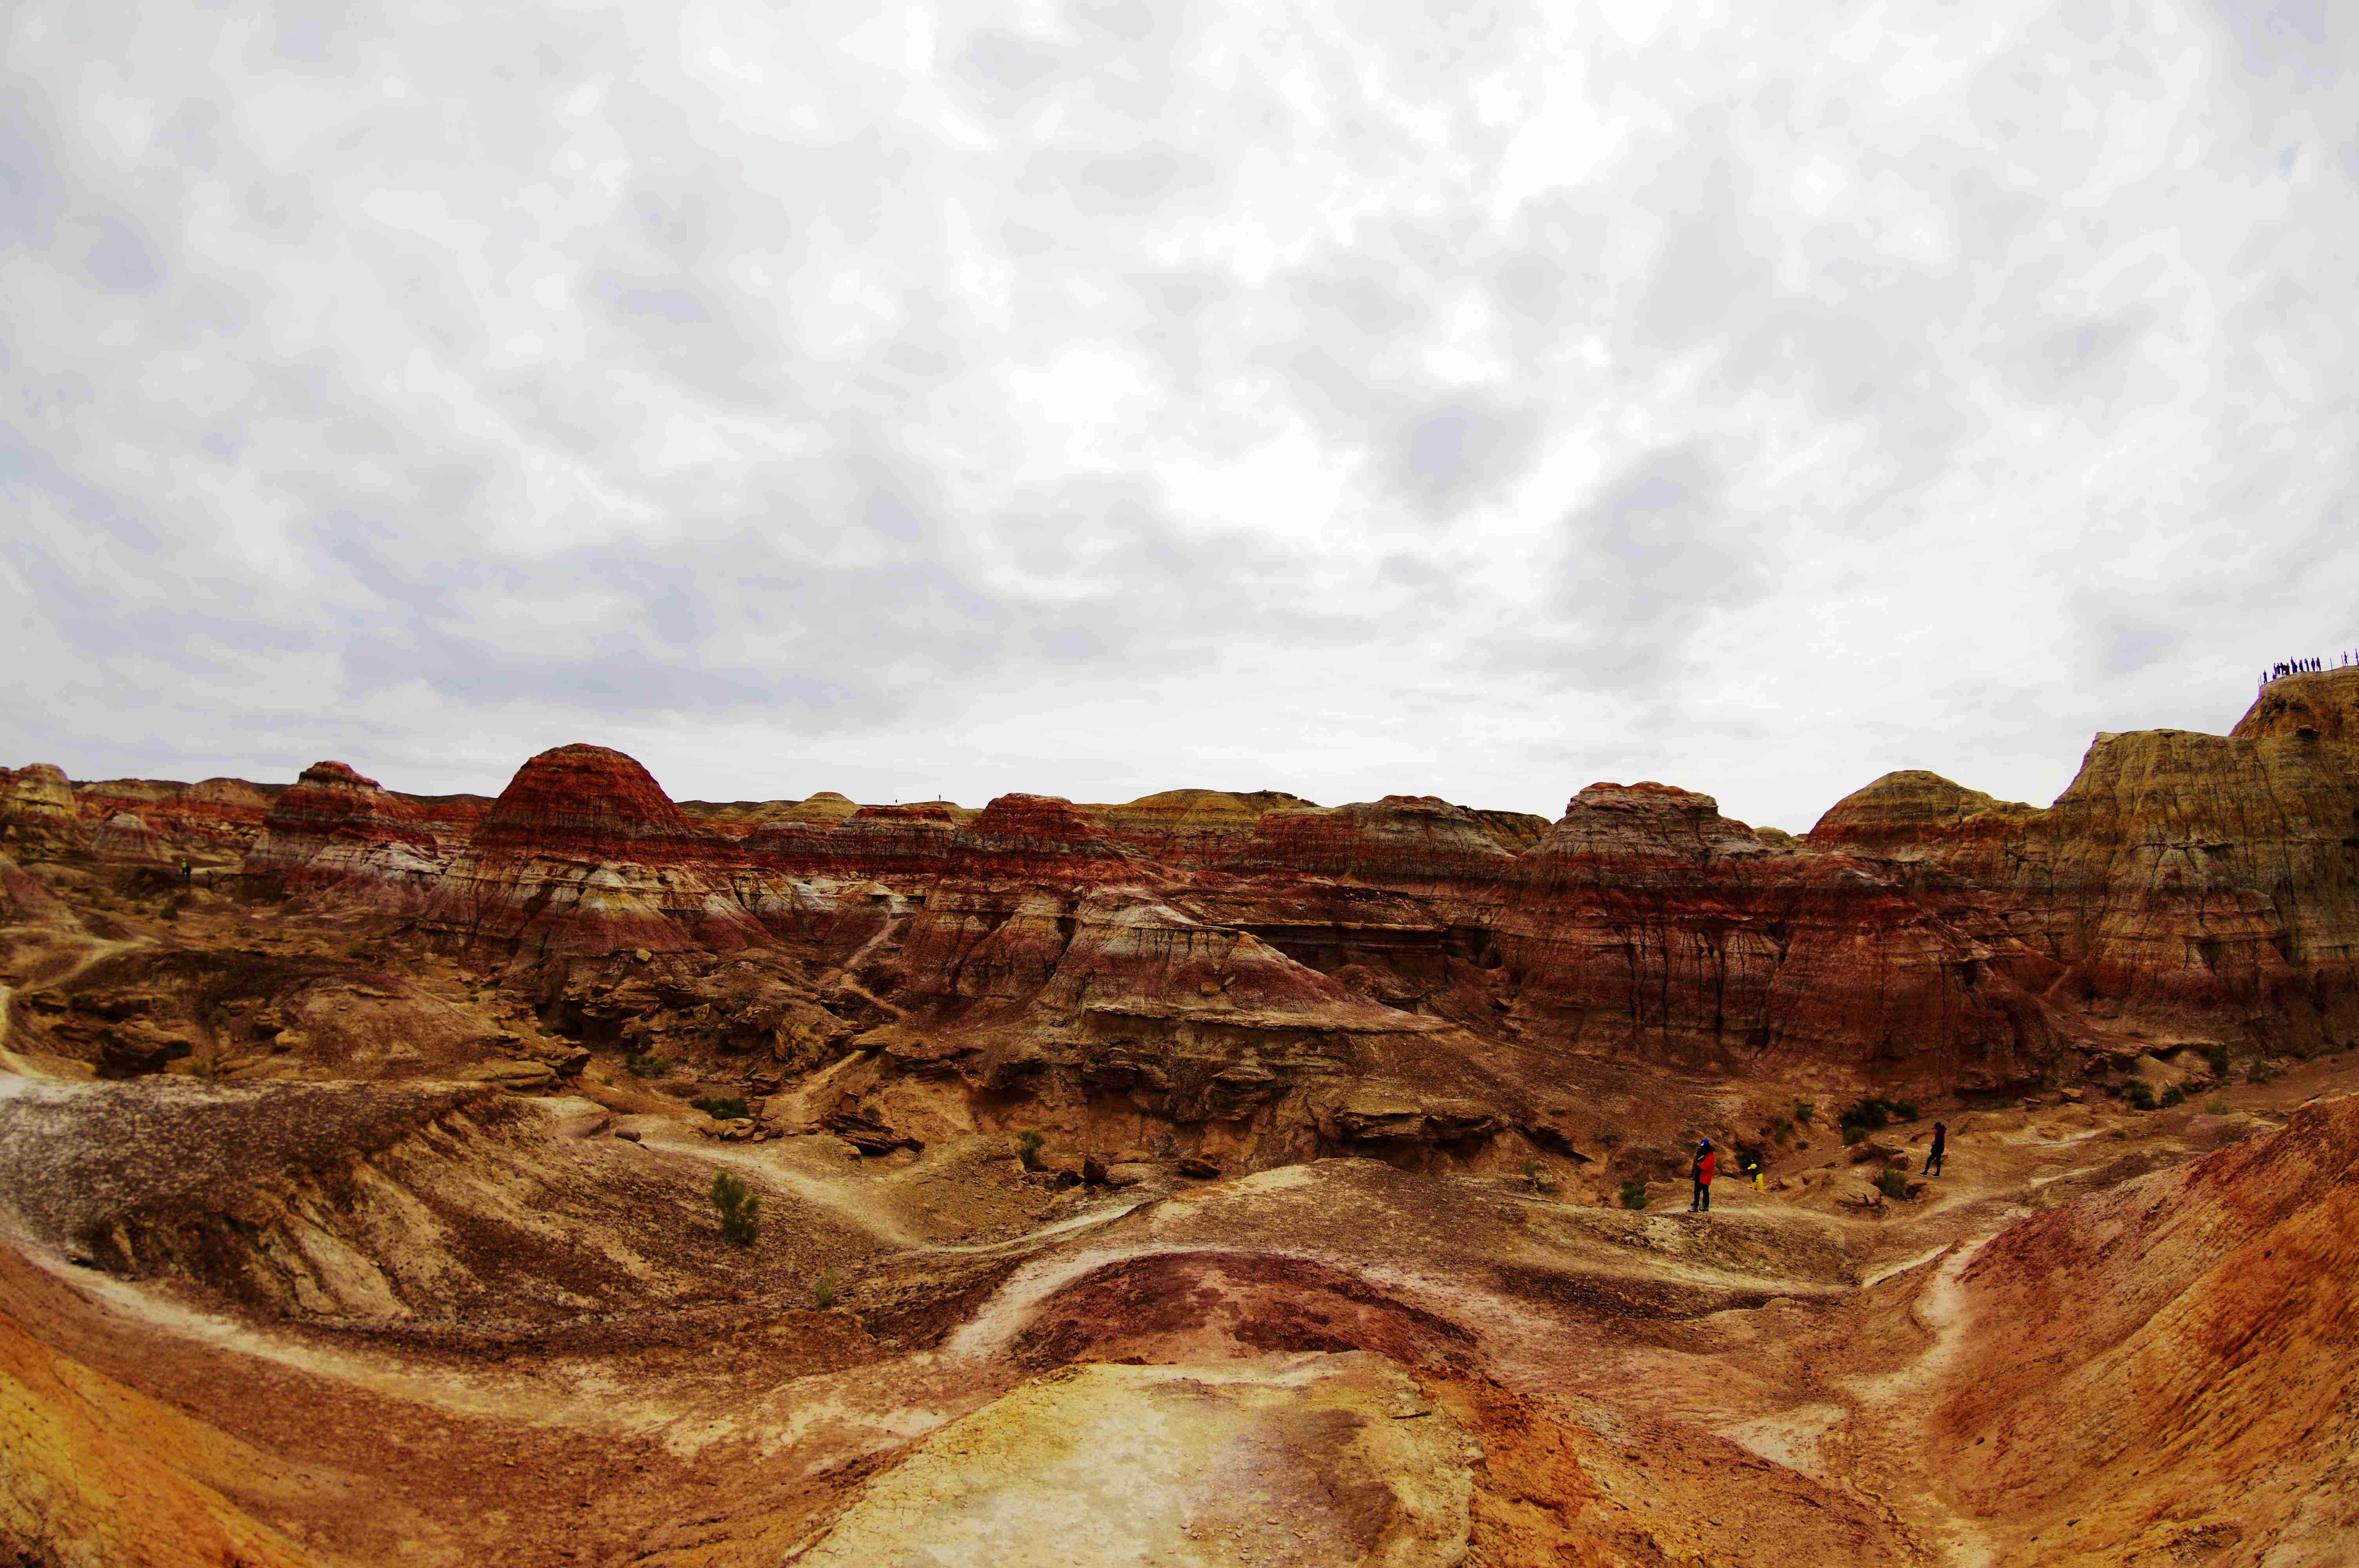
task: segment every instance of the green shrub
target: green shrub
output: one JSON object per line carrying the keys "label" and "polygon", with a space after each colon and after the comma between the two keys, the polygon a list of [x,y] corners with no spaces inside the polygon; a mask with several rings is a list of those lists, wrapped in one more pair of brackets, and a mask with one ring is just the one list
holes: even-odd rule
{"label": "green shrub", "polygon": [[2277,1070],[2266,1061],[2256,1059],[2247,1064],[2246,1077],[2248,1083],[2258,1085],[2269,1083],[2277,1075]]}
{"label": "green shrub", "polygon": [[1774,1119],[1771,1125],[1771,1137],[1777,1143],[1783,1144],[1790,1141],[1795,1130],[1793,1120],[1781,1116]]}
{"label": "green shrub", "polygon": [[180,918],[180,911],[178,904],[175,903],[165,905],[159,914],[158,917],[161,921],[177,923]]}
{"label": "green shrub", "polygon": [[825,1310],[832,1305],[841,1292],[841,1281],[839,1272],[831,1267],[823,1271],[813,1281],[812,1291],[813,1304],[816,1309]]}
{"label": "green shrub", "polygon": [[1023,1168],[1028,1171],[1041,1170],[1039,1155],[1046,1141],[1045,1135],[1036,1130],[1027,1130],[1019,1133],[1016,1138],[1017,1156]]}
{"label": "green shrub", "polygon": [[2215,1044],[2208,1049],[2205,1054],[2206,1061],[2212,1074],[2216,1077],[2223,1077],[2228,1075],[2231,1065],[2231,1051],[2225,1044]]}
{"label": "green shrub", "polygon": [[2204,1108],[2207,1114],[2214,1116],[2223,1116],[2229,1113],[2230,1107],[2223,1096],[2214,1095],[2206,1101]]}
{"label": "green shrub", "polygon": [[1794,1119],[1799,1125],[1809,1126],[1812,1121],[1816,1108],[1815,1103],[1797,1098],[1795,1104]]}
{"label": "green shrub", "polygon": [[1859,1099],[1841,1112],[1838,1124],[1847,1130],[1855,1128],[1869,1131],[1879,1130],[1886,1126],[1898,1108],[1892,1103],[1877,1098],[1869,1097]]}
{"label": "green shrub", "polygon": [[1898,1169],[1887,1168],[1880,1172],[1875,1178],[1875,1184],[1880,1193],[1887,1198],[1897,1199],[1905,1196],[1908,1182],[1907,1174]]}
{"label": "green shrub", "polygon": [[1521,1173],[1534,1192],[1544,1195],[1553,1194],[1557,1184],[1546,1178],[1544,1167],[1538,1159],[1527,1159],[1521,1167]]}
{"label": "green shrub", "polygon": [[712,1119],[729,1120],[747,1118],[750,1114],[746,1099],[741,1096],[727,1098],[695,1098],[690,1102],[693,1108],[705,1112]]}
{"label": "green shrub", "polygon": [[759,1197],[752,1194],[741,1179],[730,1172],[723,1171],[715,1173],[711,1191],[711,1200],[720,1221],[722,1235],[725,1240],[739,1246],[750,1246],[758,1237]]}
{"label": "green shrub", "polygon": [[1891,1108],[1897,1119],[1905,1122],[1913,1121],[1918,1119],[1919,1108],[1916,1102],[1908,1101],[1891,1102]]}
{"label": "green shrub", "polygon": [[2163,1108],[2173,1108],[2184,1102],[2185,1096],[2180,1087],[2173,1086],[2164,1090],[2159,1102]]}
{"label": "green shrub", "polygon": [[2157,1108],[2157,1100],[2151,1087],[2143,1080],[2132,1080],[2124,1089],[2124,1098],[2134,1108],[2143,1111],[2151,1111]]}
{"label": "green shrub", "polygon": [[1854,1125],[1847,1125],[1842,1128],[1842,1141],[1846,1146],[1854,1145],[1863,1141],[1868,1135],[1865,1128]]}
{"label": "green shrub", "polygon": [[651,1054],[627,1054],[625,1059],[625,1069],[635,1076],[645,1078],[662,1076],[670,1070],[671,1064],[665,1059]]}
{"label": "green shrub", "polygon": [[2114,1141],[2126,1141],[2127,1135],[2125,1130],[2116,1129],[2110,1134]]}
{"label": "green shrub", "polygon": [[1648,1203],[1646,1183],[1636,1178],[1624,1182],[1620,1190],[1620,1202],[1626,1210],[1644,1210]]}

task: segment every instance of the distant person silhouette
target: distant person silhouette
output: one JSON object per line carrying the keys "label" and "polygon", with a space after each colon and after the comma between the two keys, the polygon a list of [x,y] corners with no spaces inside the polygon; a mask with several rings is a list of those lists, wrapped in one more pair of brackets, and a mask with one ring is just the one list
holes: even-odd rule
{"label": "distant person silhouette", "polygon": [[1933,1130],[1933,1138],[1924,1169],[1924,1174],[1930,1177],[1940,1175],[1945,1153],[1946,1135],[1946,1124],[1936,1120]]}
{"label": "distant person silhouette", "polygon": [[1716,1169],[1716,1156],[1709,1137],[1701,1139],[1693,1161],[1691,1172],[1694,1182],[1694,1195],[1691,1201],[1690,1212],[1710,1212],[1710,1184],[1713,1180]]}

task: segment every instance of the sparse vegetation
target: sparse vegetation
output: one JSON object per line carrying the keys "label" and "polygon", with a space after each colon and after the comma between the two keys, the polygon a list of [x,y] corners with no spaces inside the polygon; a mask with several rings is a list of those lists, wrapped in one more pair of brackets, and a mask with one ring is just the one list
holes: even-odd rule
{"label": "sparse vegetation", "polygon": [[2157,1108],[2157,1100],[2152,1087],[2143,1080],[2132,1080],[2124,1089],[2124,1098],[2135,1108],[2141,1111],[2151,1111]]}
{"label": "sparse vegetation", "polygon": [[660,1077],[670,1070],[671,1065],[669,1061],[652,1054],[627,1054],[625,1059],[625,1069],[635,1076],[642,1078]]}
{"label": "sparse vegetation", "polygon": [[1814,1103],[1798,1098],[1795,1103],[1794,1120],[1798,1125],[1806,1127],[1811,1124],[1817,1108]]}
{"label": "sparse vegetation", "polygon": [[2167,1108],[2175,1107],[2182,1103],[2186,1098],[2182,1089],[2176,1085],[2165,1089],[2159,1099],[2160,1106]]}
{"label": "sparse vegetation", "polygon": [[238,925],[234,927],[234,934],[237,936],[243,938],[251,938],[255,934],[254,928],[246,925]]}
{"label": "sparse vegetation", "polygon": [[1898,1169],[1886,1167],[1875,1178],[1875,1184],[1879,1192],[1886,1198],[1898,1199],[1906,1196],[1908,1179],[1906,1173]]}
{"label": "sparse vegetation", "polygon": [[1903,1122],[1910,1122],[1919,1119],[1919,1108],[1915,1101],[1896,1101],[1890,1103],[1895,1119]]}
{"label": "sparse vegetation", "polygon": [[1544,1167],[1538,1159],[1527,1159],[1521,1167],[1521,1173],[1533,1191],[1543,1195],[1551,1195],[1557,1190],[1557,1184],[1546,1178]]}
{"label": "sparse vegetation", "polygon": [[2110,1134],[2114,1141],[2126,1141],[2127,1135],[2125,1130],[2116,1129]]}
{"label": "sparse vegetation", "polygon": [[1017,1134],[1016,1142],[1018,1161],[1026,1171],[1037,1171],[1041,1168],[1039,1155],[1046,1141],[1045,1135],[1036,1130],[1027,1130]]}
{"label": "sparse vegetation", "polygon": [[759,1197],[750,1192],[744,1181],[731,1172],[716,1172],[711,1190],[711,1200],[718,1217],[723,1239],[736,1245],[750,1247],[758,1236]]}
{"label": "sparse vegetation", "polygon": [[747,1118],[750,1112],[746,1099],[741,1096],[729,1098],[709,1097],[692,1098],[690,1103],[695,1108],[702,1111],[715,1120],[729,1120]]}
{"label": "sparse vegetation", "polygon": [[1839,1125],[1845,1130],[1847,1142],[1855,1141],[1847,1135],[1854,1128],[1871,1132],[1885,1128],[1900,1112],[1902,1119],[1913,1119],[1914,1105],[1908,1105],[1904,1113],[1902,1105],[1872,1097],[1864,1097],[1845,1108],[1839,1117]]}
{"label": "sparse vegetation", "polygon": [[1771,1125],[1771,1137],[1776,1143],[1784,1144],[1790,1141],[1794,1133],[1795,1124],[1790,1119],[1781,1116],[1774,1119]]}
{"label": "sparse vegetation", "polygon": [[2267,1061],[2256,1059],[2246,1065],[2246,1081],[2258,1086],[2267,1084],[2277,1076],[2277,1070]]}
{"label": "sparse vegetation", "polygon": [[2230,1109],[2229,1104],[2223,1096],[2214,1095],[2205,1102],[2204,1109],[2207,1114],[2214,1116],[2223,1116],[2228,1114]]}
{"label": "sparse vegetation", "polygon": [[1864,1140],[1867,1135],[1867,1129],[1854,1125],[1844,1125],[1842,1130],[1842,1141],[1846,1146],[1854,1145]]}
{"label": "sparse vegetation", "polygon": [[826,1310],[834,1303],[841,1292],[841,1278],[837,1270],[829,1268],[817,1276],[812,1284],[812,1299],[815,1309]]}
{"label": "sparse vegetation", "polygon": [[2223,1078],[2229,1074],[2231,1066],[2231,1052],[2226,1044],[2215,1044],[2208,1049],[2205,1054],[2206,1061],[2212,1076]]}
{"label": "sparse vegetation", "polygon": [[1648,1203],[1646,1183],[1636,1178],[1624,1182],[1620,1190],[1620,1202],[1626,1210],[1644,1210]]}

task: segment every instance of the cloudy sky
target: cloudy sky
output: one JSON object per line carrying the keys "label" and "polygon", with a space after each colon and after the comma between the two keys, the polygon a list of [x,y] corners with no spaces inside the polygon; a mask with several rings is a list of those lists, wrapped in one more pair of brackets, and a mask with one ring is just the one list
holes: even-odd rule
{"label": "cloudy sky", "polygon": [[0,762],[55,760],[75,775],[283,777],[330,755],[408,790],[495,790],[531,751],[591,739],[639,755],[677,796],[982,799],[1012,788],[1113,800],[1180,784],[1288,789],[1328,803],[1404,791],[1551,814],[1592,780],[1657,778],[1715,793],[1734,816],[1795,827],[1884,770],[1923,765],[2008,797],[2052,798],[2096,730],[2228,727],[2271,657],[2359,646],[2359,9],[2344,0],[1184,3],[477,5],[21,1],[0,10]]}

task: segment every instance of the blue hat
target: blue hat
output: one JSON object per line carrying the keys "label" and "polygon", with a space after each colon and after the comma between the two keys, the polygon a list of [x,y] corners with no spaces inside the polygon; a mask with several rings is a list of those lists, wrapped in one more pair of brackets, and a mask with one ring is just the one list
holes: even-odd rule
{"label": "blue hat", "polygon": [[1712,1141],[1708,1136],[1701,1138],[1701,1146],[1705,1147],[1710,1147]]}

